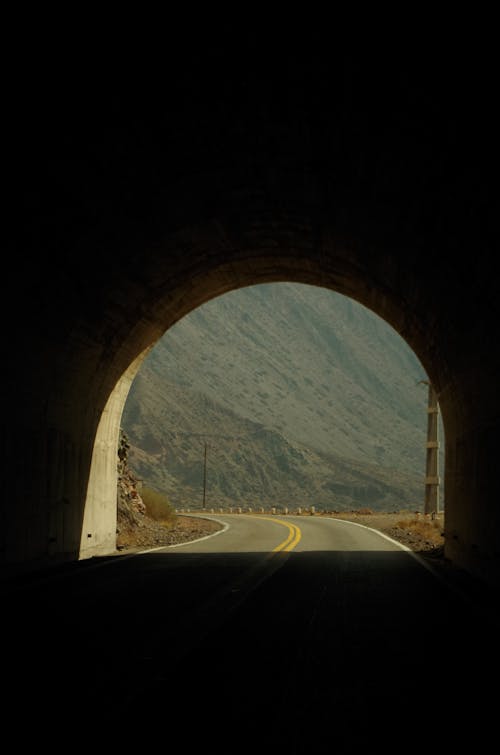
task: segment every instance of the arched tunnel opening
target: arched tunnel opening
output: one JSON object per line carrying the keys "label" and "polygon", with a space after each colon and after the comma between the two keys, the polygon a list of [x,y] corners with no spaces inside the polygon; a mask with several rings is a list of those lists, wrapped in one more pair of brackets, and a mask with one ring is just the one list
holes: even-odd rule
{"label": "arched tunnel opening", "polygon": [[[330,512],[361,509],[412,514],[442,512],[444,502],[442,428],[439,421],[439,447],[435,452],[438,477],[436,507],[424,507],[424,476],[426,456],[427,386],[421,386],[426,372],[410,348],[386,322],[353,300],[315,285],[276,283],[242,288],[211,300],[171,327],[144,359],[124,405],[121,423],[131,447],[128,454],[131,471],[141,480],[134,486],[126,485],[130,495],[143,485],[161,491],[179,511],[224,510],[265,510]],[[128,531],[127,519],[122,519],[124,530]]]}
{"label": "arched tunnel opening", "polygon": [[496,121],[490,106],[488,68],[477,58],[473,68],[421,65],[406,60],[396,71],[387,61],[333,60],[326,52],[313,56],[285,55],[278,66],[267,66],[264,57],[240,56],[230,68],[220,50],[199,50],[184,65],[163,70],[169,97],[158,97],[153,80],[128,79],[105,91],[75,82],[64,91],[58,78],[34,79],[13,93],[9,121],[13,158],[6,167],[14,200],[5,248],[17,302],[4,300],[7,395],[14,398],[5,405],[3,457],[8,493],[2,500],[1,555],[5,565],[78,558],[84,541],[87,548],[111,548],[114,529],[101,510],[116,479],[111,449],[116,449],[120,410],[143,357],[167,330],[189,312],[222,293],[256,284],[285,281],[316,285],[346,295],[385,319],[411,346],[436,390],[446,434],[446,554],[452,563],[496,583],[500,578],[498,483],[497,467],[499,418],[498,296],[493,188],[495,184]]}
{"label": "arched tunnel opening", "polygon": [[[488,461],[474,450],[475,475],[467,477],[462,465],[469,465],[462,428],[477,421],[480,414],[488,413],[487,405],[478,406],[474,398],[477,384],[468,380],[469,364],[463,385],[452,379],[453,368],[449,360],[465,357],[459,341],[451,342],[448,329],[449,315],[431,306],[406,259],[402,266],[391,265],[390,258],[380,257],[374,271],[361,267],[359,254],[346,248],[342,254],[315,250],[316,242],[310,228],[296,230],[294,245],[289,244],[290,220],[281,229],[273,216],[269,225],[245,231],[258,234],[266,248],[270,234],[286,236],[270,249],[246,249],[242,243],[229,256],[224,249],[229,229],[211,223],[200,235],[210,252],[198,253],[195,248],[181,257],[181,271],[186,259],[198,258],[198,264],[175,276],[161,270],[167,259],[170,266],[173,257],[164,250],[152,270],[148,286],[129,270],[114,294],[106,296],[105,332],[89,335],[89,322],[82,321],[70,335],[65,365],[60,365],[60,355],[53,355],[53,389],[45,417],[53,428],[39,440],[52,489],[45,497],[50,514],[29,531],[34,547],[21,548],[21,558],[30,553],[94,554],[114,548],[115,531],[116,453],[121,415],[130,384],[146,354],[169,327],[204,302],[229,291],[259,283],[285,281],[319,285],[348,296],[372,310],[393,327],[414,350],[436,389],[446,432],[447,533],[444,547],[451,558],[463,537],[470,539],[469,552],[478,551],[480,536],[492,539],[492,530],[484,527],[483,517],[475,517],[468,484],[483,478],[478,467]],[[398,285],[389,286],[390,275]],[[20,541],[11,544],[18,550]],[[165,273],[171,285],[165,285]]]}
{"label": "arched tunnel opening", "polygon": [[[80,547],[80,557],[87,557],[107,552],[116,546],[116,452],[124,408],[132,382],[146,356],[155,346],[151,344],[143,350],[137,359],[129,366],[112,391],[98,427],[94,446],[91,470],[89,479]],[[233,291],[255,288],[253,286],[242,286],[237,283],[229,289]],[[316,284],[312,286],[302,286],[311,290],[325,291],[325,287]],[[420,372],[415,372],[415,377],[427,377],[420,362]],[[216,297],[208,296],[208,300],[220,297],[220,293]],[[422,495],[424,480],[422,468]],[[357,304],[362,309],[366,311],[366,307]],[[404,346],[409,347],[404,339]],[[389,328],[388,322],[383,323]],[[415,378],[415,388],[418,382]],[[179,318],[174,319],[179,323]]]}

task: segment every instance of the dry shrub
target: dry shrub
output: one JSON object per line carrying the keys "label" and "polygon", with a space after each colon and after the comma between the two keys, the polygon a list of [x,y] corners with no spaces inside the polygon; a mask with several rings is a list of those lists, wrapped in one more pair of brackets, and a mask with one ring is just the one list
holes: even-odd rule
{"label": "dry shrub", "polygon": [[175,523],[176,517],[175,510],[165,494],[156,491],[148,487],[144,487],[141,492],[141,497],[145,505],[147,515],[152,518],[165,524],[171,524]]}
{"label": "dry shrub", "polygon": [[407,519],[401,520],[396,523],[396,526],[409,531],[431,541],[441,542],[442,524],[439,519],[431,519],[415,517]]}

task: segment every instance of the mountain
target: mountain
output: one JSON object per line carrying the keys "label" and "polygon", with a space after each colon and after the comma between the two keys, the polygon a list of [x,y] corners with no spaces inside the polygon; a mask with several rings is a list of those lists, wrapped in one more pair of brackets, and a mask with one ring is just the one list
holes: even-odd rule
{"label": "mountain", "polygon": [[165,334],[142,364],[125,405],[122,424],[131,441],[130,464],[147,483],[168,494],[174,505],[202,506],[204,488],[206,505],[282,505],[339,509],[368,506],[378,511],[422,506],[425,463],[427,389],[417,382],[428,377],[411,349],[386,322],[353,300],[319,287],[282,283],[253,286],[218,297],[186,316]]}

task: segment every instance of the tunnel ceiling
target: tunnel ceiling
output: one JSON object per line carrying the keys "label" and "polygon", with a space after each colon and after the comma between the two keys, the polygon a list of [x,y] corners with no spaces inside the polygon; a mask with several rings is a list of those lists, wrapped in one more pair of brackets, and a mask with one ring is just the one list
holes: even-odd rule
{"label": "tunnel ceiling", "polygon": [[[17,273],[22,292],[59,325],[59,309],[65,307],[68,335],[75,327],[100,331],[98,337],[113,349],[138,323],[149,321],[148,339],[157,337],[180,311],[169,304],[172,285],[189,287],[185,310],[235,285],[277,279],[294,279],[334,286],[388,318],[418,352],[421,348],[411,320],[421,321],[428,347],[437,321],[453,320],[448,339],[467,338],[471,309],[484,311],[496,303],[495,281],[488,273],[491,266],[491,98],[487,97],[488,71],[478,60],[472,70],[464,61],[428,56],[425,61],[402,57],[397,66],[389,55],[369,61],[361,56],[339,57],[325,49],[322,54],[291,48],[282,56],[268,43],[256,51],[254,37],[208,48],[191,46],[181,65],[174,50],[152,77],[125,67],[122,76],[80,70],[73,78],[32,76],[17,91],[11,116],[17,148],[11,156],[15,185],[22,192],[14,242],[31,260]],[[449,313],[447,297],[458,299],[467,285],[467,305]],[[116,309],[128,309],[121,333],[116,328]],[[201,284],[201,279],[216,267],[217,283]],[[40,285],[50,268],[50,285]],[[258,259],[271,255],[270,266]],[[410,279],[427,282],[412,286]]]}

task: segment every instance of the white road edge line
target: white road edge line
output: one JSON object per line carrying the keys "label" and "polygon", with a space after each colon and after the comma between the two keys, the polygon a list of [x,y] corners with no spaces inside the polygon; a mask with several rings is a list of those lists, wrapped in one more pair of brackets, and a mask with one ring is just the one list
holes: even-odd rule
{"label": "white road edge line", "polygon": [[385,539],[391,542],[406,552],[412,557],[423,567],[428,571],[439,581],[449,589],[453,591],[463,599],[470,603],[472,602],[471,598],[462,590],[448,580],[428,562],[407,546],[392,538],[381,531],[358,522],[340,519],[333,517],[326,517],[332,520],[346,524],[361,527],[370,530]]}
{"label": "white road edge line", "polygon": [[411,553],[416,556],[418,555],[407,546],[392,538],[386,534],[381,531],[367,525],[362,524],[358,522],[351,521],[349,520],[339,519],[335,517],[326,517],[329,519],[345,524],[352,525],[364,528],[369,530],[377,534],[396,545],[402,549],[407,551]]}
{"label": "white road edge line", "polygon": [[[230,526],[229,524],[213,517],[209,517],[200,515],[196,515],[197,518],[204,518],[210,521],[215,521],[222,525],[222,529],[218,530],[217,531],[196,539],[173,544],[169,545],[165,545],[139,551],[132,555],[136,555],[153,552],[161,550],[179,547],[193,544],[213,537],[221,534],[227,530]],[[182,514],[186,516],[195,516],[195,515]]]}

